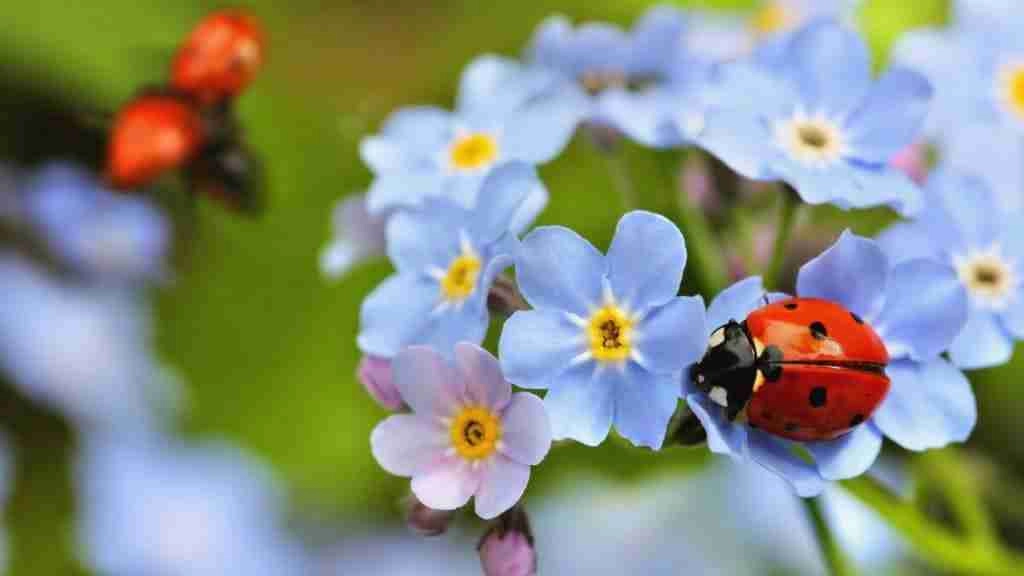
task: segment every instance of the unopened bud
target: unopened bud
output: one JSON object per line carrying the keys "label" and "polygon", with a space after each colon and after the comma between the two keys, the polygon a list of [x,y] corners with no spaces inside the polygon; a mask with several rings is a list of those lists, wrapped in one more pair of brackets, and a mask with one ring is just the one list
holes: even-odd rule
{"label": "unopened bud", "polygon": [[902,172],[917,184],[923,184],[927,178],[929,169],[928,149],[923,143],[916,143],[907,147],[895,155],[890,162],[891,167]]}
{"label": "unopened bud", "polygon": [[435,510],[424,505],[414,496],[410,496],[407,503],[407,514],[406,519],[409,529],[418,535],[425,537],[438,536],[446,532],[455,515],[455,510]]}
{"label": "unopened bud", "polygon": [[533,537],[525,510],[520,506],[515,506],[501,516],[495,524],[485,533],[478,546],[482,569],[485,576],[535,576],[537,569],[536,555]]}
{"label": "unopened bud", "polygon": [[387,359],[368,355],[362,358],[358,367],[358,378],[370,395],[383,407],[390,410],[399,410],[404,403],[398,389],[393,383],[391,361]]}

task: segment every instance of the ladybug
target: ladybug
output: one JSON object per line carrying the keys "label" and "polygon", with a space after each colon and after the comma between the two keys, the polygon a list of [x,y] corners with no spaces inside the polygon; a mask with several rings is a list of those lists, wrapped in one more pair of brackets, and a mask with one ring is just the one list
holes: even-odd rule
{"label": "ladybug", "polygon": [[732,320],[712,333],[706,355],[691,369],[690,377],[694,385],[724,410],[729,421],[744,417],[750,426],[784,438],[800,441],[832,440],[846,434],[871,416],[887,395],[890,385],[885,369],[889,361],[887,349],[878,334],[858,316],[835,302],[808,298],[791,298],[765,305],[749,314],[743,322]]}
{"label": "ladybug", "polygon": [[115,116],[108,143],[105,173],[107,181],[113,188],[127,191],[149,185],[170,171],[181,170],[191,190],[212,197],[232,209],[244,212],[257,212],[261,207],[263,170],[261,163],[246,147],[241,137],[241,132],[230,107],[203,108],[189,95],[166,89],[147,90],[124,105]]}
{"label": "ladybug", "polygon": [[250,84],[262,67],[266,48],[265,35],[259,22],[247,12],[237,9],[229,9],[211,13],[195,27],[176,53],[171,69],[170,85],[175,89],[193,96],[204,106],[225,102],[239,95]]}

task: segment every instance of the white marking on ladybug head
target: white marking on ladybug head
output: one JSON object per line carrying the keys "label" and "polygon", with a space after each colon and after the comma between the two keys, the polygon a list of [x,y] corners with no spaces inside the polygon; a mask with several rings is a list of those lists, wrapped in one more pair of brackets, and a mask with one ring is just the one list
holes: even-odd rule
{"label": "white marking on ladybug head", "polygon": [[709,339],[709,347],[712,348],[719,346],[725,342],[726,334],[726,330],[724,326],[714,331],[711,335]]}
{"label": "white marking on ladybug head", "polygon": [[723,387],[719,386],[714,386],[710,392],[709,395],[712,401],[720,406],[724,407],[728,407],[728,396],[727,392]]}

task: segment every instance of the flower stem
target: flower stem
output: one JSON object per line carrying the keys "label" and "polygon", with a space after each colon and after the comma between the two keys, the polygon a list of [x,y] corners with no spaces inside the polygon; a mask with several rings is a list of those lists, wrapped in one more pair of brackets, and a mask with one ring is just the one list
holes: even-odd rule
{"label": "flower stem", "polygon": [[972,477],[972,471],[967,468],[963,460],[959,458],[952,449],[933,451],[921,456],[918,460],[921,469],[933,485],[937,487],[949,504],[952,512],[968,540],[979,546],[995,549],[1000,546],[995,527],[989,515],[979,491],[980,482]]}
{"label": "flower stem", "polygon": [[785,185],[781,196],[779,212],[779,220],[772,252],[771,259],[763,275],[764,285],[771,290],[780,290],[779,282],[785,260],[786,251],[794,229],[801,202],[798,195],[789,185]]}
{"label": "flower stem", "polygon": [[856,570],[842,551],[822,512],[820,498],[803,498],[801,500],[811,522],[821,552],[829,573],[833,576],[852,576],[856,574]]}

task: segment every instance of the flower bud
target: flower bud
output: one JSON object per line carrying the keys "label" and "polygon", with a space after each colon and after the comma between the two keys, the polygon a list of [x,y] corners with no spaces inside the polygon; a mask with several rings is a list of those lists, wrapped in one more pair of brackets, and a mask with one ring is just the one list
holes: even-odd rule
{"label": "flower bud", "polygon": [[414,496],[410,495],[408,499],[406,521],[409,529],[419,536],[427,537],[438,536],[446,532],[455,514],[455,510],[437,510],[430,508],[423,504]]}
{"label": "flower bud", "polygon": [[371,396],[383,407],[390,410],[399,410],[404,403],[399,392],[392,379],[391,360],[367,355],[362,358],[358,367],[358,378]]}
{"label": "flower bud", "polygon": [[921,143],[916,143],[904,149],[891,159],[890,164],[892,167],[908,176],[912,180],[919,185],[924,183],[928,176],[929,166],[928,151],[926,146]]}
{"label": "flower bud", "polygon": [[515,506],[501,516],[497,522],[485,533],[478,546],[482,569],[485,576],[532,576],[536,574],[536,557],[533,538],[525,510],[520,506]]}

